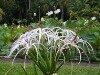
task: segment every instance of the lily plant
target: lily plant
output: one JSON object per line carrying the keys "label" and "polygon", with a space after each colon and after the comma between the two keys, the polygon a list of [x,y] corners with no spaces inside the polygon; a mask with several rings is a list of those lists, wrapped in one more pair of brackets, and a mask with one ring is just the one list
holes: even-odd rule
{"label": "lily plant", "polygon": [[[40,28],[34,29],[23,34],[14,42],[10,50],[10,52],[8,56],[9,58],[17,49],[17,52],[14,57],[13,61],[13,63],[15,59],[20,52],[23,52],[25,55],[24,60],[25,58],[24,67],[25,65],[25,64],[27,56],[31,59],[34,64],[42,71],[44,75],[56,75],[57,72],[64,63],[65,61],[65,55],[64,50],[67,50],[71,52],[72,51],[70,47],[74,47],[77,51],[79,53],[80,59],[79,64],[81,61],[81,56],[83,51],[86,55],[88,58],[88,55],[87,55],[85,50],[82,48],[85,46],[87,47],[89,54],[92,50],[93,52],[92,46],[86,41],[79,38],[76,33],[72,31],[67,29],[63,29],[59,27],[54,27],[56,28]],[[83,47],[82,47],[78,44],[81,43]],[[62,60],[59,59],[61,58]],[[82,49],[82,53],[81,51]],[[59,64],[58,62],[59,60]]]}

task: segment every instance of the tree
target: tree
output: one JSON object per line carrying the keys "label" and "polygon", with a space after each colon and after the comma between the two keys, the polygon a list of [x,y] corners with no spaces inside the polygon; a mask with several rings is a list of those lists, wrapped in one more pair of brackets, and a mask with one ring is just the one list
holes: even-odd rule
{"label": "tree", "polygon": [[4,15],[4,13],[2,9],[0,7],[0,22],[2,19],[2,15]]}

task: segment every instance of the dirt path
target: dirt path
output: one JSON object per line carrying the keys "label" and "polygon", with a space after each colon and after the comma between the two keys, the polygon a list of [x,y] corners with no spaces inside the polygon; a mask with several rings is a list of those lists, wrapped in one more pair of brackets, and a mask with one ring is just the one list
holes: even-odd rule
{"label": "dirt path", "polygon": [[[76,66],[84,66],[88,67],[86,66],[96,67],[100,67],[100,62],[94,62],[90,63],[86,62],[81,62],[79,65],[78,62],[73,62],[73,65]],[[13,58],[7,58],[1,57],[0,60],[0,62],[6,62],[7,61],[8,62],[12,62]],[[24,59],[18,58],[16,58],[15,61],[15,63],[23,63],[24,61]],[[64,63],[67,65],[71,65],[71,63],[69,62]],[[31,61],[27,59],[26,62],[27,63],[31,63]]]}

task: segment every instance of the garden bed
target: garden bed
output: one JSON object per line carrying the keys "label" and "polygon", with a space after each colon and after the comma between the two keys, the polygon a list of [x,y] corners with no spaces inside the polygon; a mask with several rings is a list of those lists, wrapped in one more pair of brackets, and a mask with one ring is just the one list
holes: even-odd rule
{"label": "garden bed", "polygon": [[[98,67],[100,66],[100,62],[90,62],[92,63],[86,62],[81,62],[79,65],[78,62],[72,62],[74,66],[84,66],[85,68],[85,66]],[[0,57],[0,61],[3,62],[10,62],[10,64],[13,60],[13,58],[8,58]],[[15,58],[17,59],[13,62],[18,63],[23,63],[24,61],[24,59],[22,58]],[[27,63],[30,64],[31,62],[31,60],[27,59],[26,61],[26,65]],[[65,65],[71,65],[71,62],[66,62]]]}

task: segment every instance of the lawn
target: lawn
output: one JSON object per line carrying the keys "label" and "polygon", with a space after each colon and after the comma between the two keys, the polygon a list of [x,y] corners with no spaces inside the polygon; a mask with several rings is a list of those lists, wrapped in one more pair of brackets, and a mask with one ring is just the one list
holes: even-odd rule
{"label": "lawn", "polygon": [[[67,64],[63,66],[61,66],[63,67],[59,70],[58,75],[100,75],[100,63],[98,67],[98,65],[96,66],[92,66],[94,65],[90,66],[84,65],[79,66],[77,65],[78,66],[73,66],[73,64],[69,65],[71,64],[67,65]],[[24,71],[23,70],[20,65],[20,63],[16,63],[15,62],[14,67],[9,73],[9,74],[6,75],[25,75]],[[11,62],[3,61],[2,61],[0,63],[0,75],[4,75],[11,67],[12,69]],[[27,70],[29,74],[32,75],[33,75],[33,71],[32,67],[30,63],[26,64],[26,72]],[[42,73],[38,70],[39,75],[42,75]]]}

